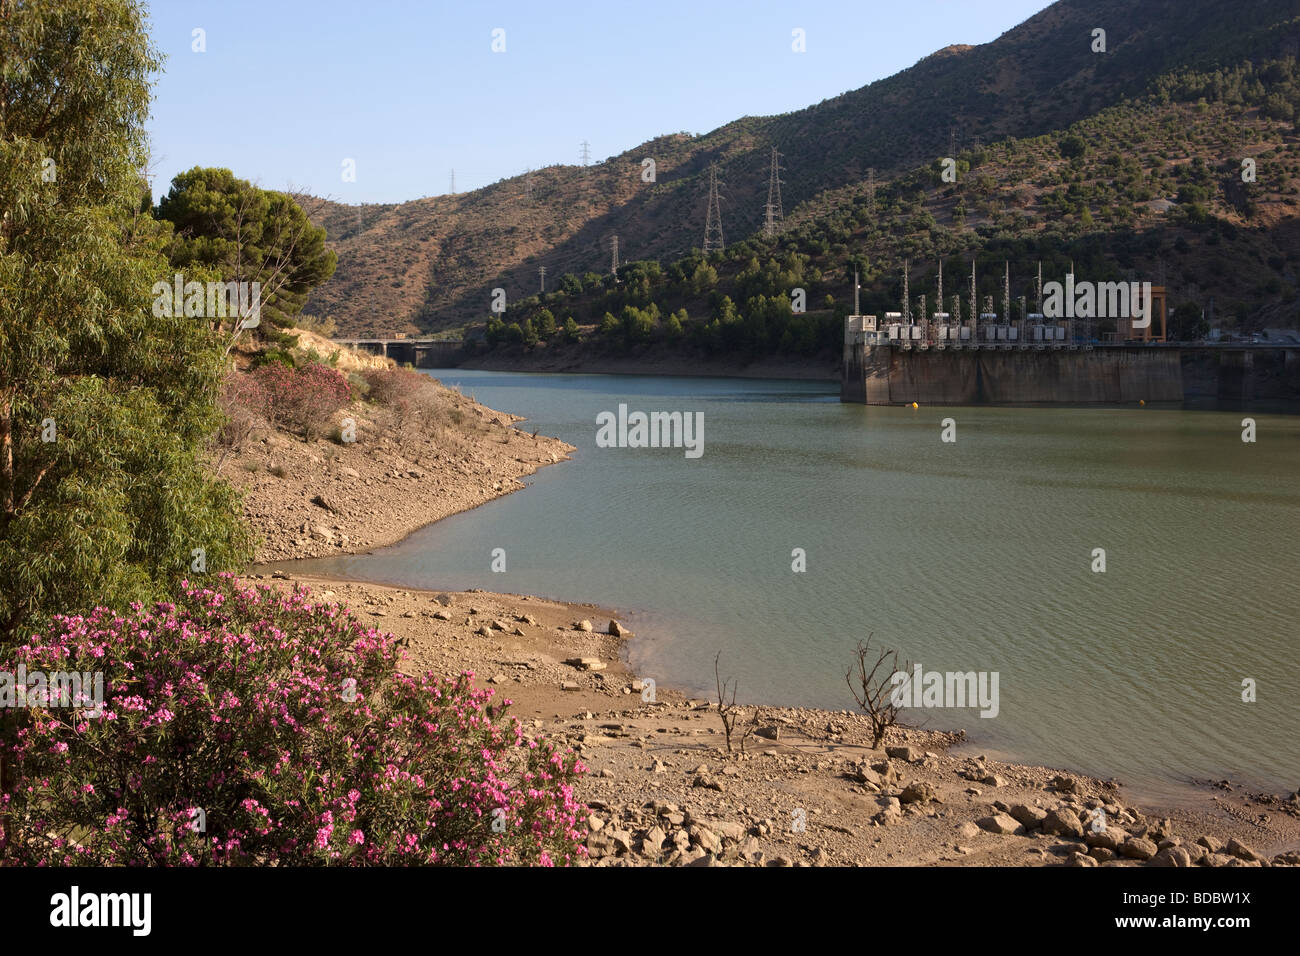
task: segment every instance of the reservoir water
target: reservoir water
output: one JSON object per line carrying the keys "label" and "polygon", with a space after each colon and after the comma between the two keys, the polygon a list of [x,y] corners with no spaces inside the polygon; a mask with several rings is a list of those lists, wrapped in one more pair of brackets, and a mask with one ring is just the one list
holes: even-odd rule
{"label": "reservoir water", "polygon": [[[626,613],[636,634],[629,651],[634,673],[704,696],[712,692],[715,654],[748,701],[842,709],[854,706],[844,679],[856,642],[869,636],[930,672],[998,672],[999,712],[983,719],[977,709],[909,710],[905,723],[965,731],[982,752],[1120,779],[1146,793],[1176,794],[1187,781],[1225,778],[1288,794],[1300,784],[1300,587],[1300,417],[1256,414],[1257,442],[1242,442],[1242,413],[1141,408],[891,408],[841,404],[832,382],[506,373],[450,369],[429,373],[496,409],[527,416],[526,426],[578,446],[572,461],[542,469],[526,489],[435,524],[375,554],[297,563],[300,569],[416,587],[505,591],[604,604]],[[703,455],[692,460],[679,448],[597,447],[597,417],[622,403],[631,411],[703,412]],[[506,573],[489,569],[494,548],[506,549]],[[944,418],[954,419],[956,441],[940,441]],[[794,548],[806,553],[806,571],[792,571]],[[1255,702],[1242,701],[1246,680],[1255,682]],[[1093,570],[1104,548],[1105,572]]]}

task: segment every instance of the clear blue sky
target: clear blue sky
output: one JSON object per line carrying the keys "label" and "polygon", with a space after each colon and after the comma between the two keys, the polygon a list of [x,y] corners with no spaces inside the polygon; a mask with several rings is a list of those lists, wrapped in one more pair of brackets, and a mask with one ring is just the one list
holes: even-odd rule
{"label": "clear blue sky", "polygon": [[[227,167],[267,188],[297,187],[344,202],[394,202],[448,192],[452,168],[459,193],[545,165],[578,163],[581,141],[588,140],[593,163],[665,133],[709,131],[743,115],[767,115],[796,110],[897,72],[947,44],[989,42],[1048,5],[1048,0],[861,0],[857,2],[738,0],[561,0],[510,2],[410,0],[146,0],[154,42],[167,59],[156,85],[151,127],[155,197],[164,193],[174,174],[196,165]],[[806,53],[792,52],[793,29],[805,30]],[[356,182],[342,182],[343,159],[356,161]],[[205,30],[206,53],[192,52],[194,28]],[[491,51],[495,28],[505,30],[505,53]]]}

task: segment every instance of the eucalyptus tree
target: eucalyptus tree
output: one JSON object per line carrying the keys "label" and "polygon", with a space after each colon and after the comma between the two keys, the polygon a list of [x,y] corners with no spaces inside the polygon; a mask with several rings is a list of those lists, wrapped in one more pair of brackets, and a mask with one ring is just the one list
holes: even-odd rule
{"label": "eucalyptus tree", "polygon": [[215,394],[227,367],[220,344],[207,324],[182,316],[155,317],[150,289],[172,271],[165,255],[171,228],[149,215],[145,124],[150,102],[150,75],[161,67],[138,0],[0,1],[0,652],[54,614],[159,598],[181,576],[243,566],[252,554],[235,493],[204,466],[204,447],[220,420]]}

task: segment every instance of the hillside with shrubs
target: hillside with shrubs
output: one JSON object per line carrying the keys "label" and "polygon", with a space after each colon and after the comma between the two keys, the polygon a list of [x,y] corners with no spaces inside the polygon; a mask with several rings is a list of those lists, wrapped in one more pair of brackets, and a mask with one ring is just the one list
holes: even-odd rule
{"label": "hillside with shrubs", "polygon": [[[591,166],[558,165],[528,172],[468,193],[424,198],[394,205],[352,207],[299,196],[339,257],[337,273],[313,293],[309,310],[331,315],[346,334],[470,330],[477,336],[490,318],[521,325],[517,344],[548,338],[539,307],[549,309],[559,330],[570,317],[588,333],[619,322],[636,348],[649,322],[671,343],[680,323],[692,347],[781,351],[833,347],[834,314],[851,308],[853,259],[868,259],[866,290],[896,310],[901,259],[977,258],[988,278],[979,295],[994,294],[992,269],[1010,256],[1019,296],[1038,257],[1059,277],[1073,257],[1097,281],[1131,270],[1155,278],[1163,267],[1176,303],[1214,310],[1234,330],[1296,324],[1296,116],[1300,103],[1295,64],[1300,22],[1288,0],[1249,0],[1226,20],[1218,0],[1060,0],[988,44],[944,48],[898,74],[788,114],[742,118],[703,135],[672,132]],[[787,294],[788,255],[808,258],[807,310],[801,319],[778,318],[749,297]],[[701,254],[710,170],[714,163],[725,186],[722,216],[728,247],[720,256]],[[771,148],[780,150],[785,218],[777,238],[763,238]],[[731,321],[724,297],[751,327],[741,335],[706,328]],[[617,233],[625,266],[610,277],[610,237]],[[510,313],[489,314],[493,288],[505,289]],[[741,289],[735,280],[742,271],[765,273],[765,281]],[[938,179],[944,157],[960,168],[956,183]],[[534,301],[540,266],[547,267],[549,295]],[[1092,51],[1092,30],[1105,25],[1107,51]],[[640,174],[645,158],[655,160],[656,179],[643,183]],[[1244,158],[1257,162],[1254,182],[1241,181]],[[1251,264],[1242,275],[1221,265],[1235,258]],[[626,305],[643,311],[658,306],[651,316],[622,314]]]}
{"label": "hillside with shrubs", "polygon": [[337,346],[325,357],[309,346],[248,353],[226,379],[221,399],[226,422],[210,448],[216,472],[244,492],[244,515],[258,536],[257,560],[353,553],[396,541],[425,524],[521,487],[519,477],[566,457],[572,446],[515,427],[517,417],[489,409],[426,375],[378,358]]}
{"label": "hillside with shrubs", "polygon": [[[1019,296],[1033,309],[1039,264],[1045,281],[1060,281],[1068,270],[1101,281],[1147,279],[1170,289],[1170,338],[1204,338],[1212,321],[1221,331],[1242,334],[1300,325],[1300,142],[1295,120],[1300,103],[1300,68],[1293,57],[1207,73],[1186,70],[1160,77],[1148,95],[1108,109],[1052,135],[998,141],[954,156],[954,182],[946,180],[941,160],[871,188],[862,182],[820,195],[793,210],[779,236],[748,238],[707,256],[697,250],[672,262],[632,261],[615,275],[560,276],[554,291],[515,299],[504,312],[474,327],[478,355],[581,358],[673,355],[744,361],[770,356],[836,359],[857,275],[863,312],[902,311],[902,263],[908,259],[913,312],[922,293],[935,310],[938,264],[943,260],[947,311],[955,294],[968,314],[970,264],[976,264],[978,306],[1002,310],[1004,263],[1010,267],[1013,318],[1020,318]],[[1247,158],[1252,182],[1242,181]],[[803,312],[793,307],[802,289]]]}

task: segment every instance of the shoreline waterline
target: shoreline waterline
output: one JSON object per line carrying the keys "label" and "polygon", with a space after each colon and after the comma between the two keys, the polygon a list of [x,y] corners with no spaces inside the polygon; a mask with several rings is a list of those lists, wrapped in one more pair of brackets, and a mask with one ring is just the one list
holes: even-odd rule
{"label": "shoreline waterline", "polygon": [[[1167,693],[1185,678],[1161,663],[1176,644],[1198,690],[1213,693],[1220,644],[1248,650],[1287,616],[1288,598],[1242,619],[1232,610],[1253,590],[1213,570],[1206,581],[1211,610],[1199,621],[1201,597],[1180,614],[1170,570],[1191,581],[1203,560],[1259,562],[1248,546],[1265,540],[1296,502],[1274,482],[1220,480],[1225,449],[1199,447],[1237,437],[1232,418],[1214,412],[975,409],[955,411],[963,442],[947,453],[927,422],[942,411],[840,406],[829,387],[815,383],[479,373],[450,368],[440,379],[573,445],[572,469],[538,469],[527,480],[530,496],[499,495],[377,548],[300,568],[327,577],[425,590],[481,588],[491,593],[561,596],[635,609],[637,639],[628,648],[629,662],[666,685],[707,698],[715,651],[734,667],[747,700],[837,712],[847,701],[842,677],[845,649],[872,631],[913,659],[943,670],[1002,670],[1002,697],[1012,709],[988,734],[969,712],[920,715],[913,725],[964,728],[987,746],[1034,765],[1076,768],[1157,792],[1196,791],[1206,779],[1238,781],[1268,793],[1288,784],[1279,773],[1251,774],[1251,765],[1279,770],[1294,763],[1270,742],[1285,730],[1264,711],[1242,706],[1239,713],[1266,718],[1252,727],[1196,717]],[[592,445],[595,411],[622,401],[644,408],[706,408],[711,443],[700,462],[668,461],[647,450],[602,450]],[[791,501],[836,501],[842,471],[869,493],[846,501],[902,500],[899,517],[873,506],[855,516],[816,505],[809,515],[791,514]],[[824,538],[862,566],[862,574],[809,548],[811,575],[794,575],[763,547],[817,544]],[[1075,549],[1107,544],[1113,566],[1109,575],[1081,574],[1054,553],[1068,534]],[[1117,726],[1064,688],[1081,684],[1127,708],[1131,719]],[[1261,421],[1265,457],[1287,454],[1288,419]],[[1205,553],[1197,563],[1164,555],[1189,533]],[[509,554],[509,575],[488,574],[488,552],[499,547]],[[726,494],[693,498],[694,469]],[[1091,739],[1097,727],[1127,748],[1124,761],[1109,762],[1112,741]],[[1160,475],[1171,455],[1180,464],[1177,481]],[[993,539],[977,520],[982,512],[1002,530]],[[1133,579],[1133,563],[1156,570],[1149,580]],[[1049,466],[1024,467],[1026,451]],[[863,534],[841,535],[866,518]],[[1229,540],[1216,527],[1226,521],[1234,530]],[[930,465],[935,447],[949,456]],[[1233,602],[1215,596],[1229,586]],[[1125,454],[1118,469],[1106,458]]]}

